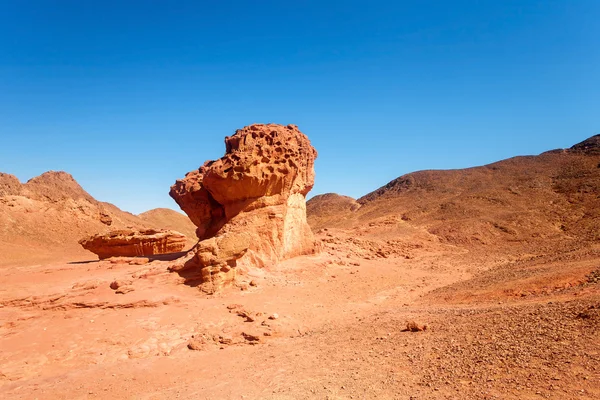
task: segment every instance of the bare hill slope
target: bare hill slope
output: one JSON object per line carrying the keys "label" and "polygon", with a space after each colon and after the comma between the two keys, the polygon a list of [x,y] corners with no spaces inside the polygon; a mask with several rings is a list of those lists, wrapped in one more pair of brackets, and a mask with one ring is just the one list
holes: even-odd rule
{"label": "bare hill slope", "polygon": [[[84,236],[127,227],[134,227],[138,228],[151,227],[159,228],[170,219],[166,217],[162,220],[148,220],[123,211],[111,204],[97,201],[79,185],[71,175],[65,172],[49,171],[22,184],[16,177],[9,174],[0,173],[0,265],[28,262],[35,262],[76,257],[92,259],[94,255],[82,249],[77,242]],[[174,221],[169,226],[180,227],[180,223]]]}
{"label": "bare hill slope", "polygon": [[353,219],[354,214],[361,206],[356,200],[348,196],[344,196],[333,193],[328,193],[315,196],[307,202],[307,217],[312,229],[317,230],[326,227],[337,227],[347,225],[349,221]]}
{"label": "bare hill slope", "polygon": [[138,215],[139,218],[154,226],[177,231],[183,234],[191,241],[197,241],[196,232],[196,227],[186,215],[168,208],[157,208],[145,212]]}
{"label": "bare hill slope", "polygon": [[[356,228],[360,226],[395,223],[424,228],[443,242],[465,246],[494,245],[503,247],[526,246],[551,246],[555,243],[579,241],[597,241],[600,236],[600,136],[599,134],[569,149],[550,151],[537,156],[516,157],[484,166],[458,170],[439,170],[421,171],[404,175],[357,200],[360,207],[341,206],[341,200],[331,201],[334,195],[318,196],[308,201],[307,208],[313,228],[332,227]],[[351,200],[345,198],[343,204],[350,204]]]}

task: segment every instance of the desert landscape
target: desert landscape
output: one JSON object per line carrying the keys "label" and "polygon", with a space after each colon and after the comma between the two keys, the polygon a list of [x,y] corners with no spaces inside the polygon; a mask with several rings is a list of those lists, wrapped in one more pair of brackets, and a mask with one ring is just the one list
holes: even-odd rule
{"label": "desert landscape", "polygon": [[316,149],[296,125],[256,124],[239,129],[225,140],[225,156],[214,161],[198,160],[199,169],[182,173],[169,192],[186,215],[164,207],[135,215],[93,198],[66,172],[48,172],[23,183],[10,174],[0,172],[0,396],[9,399],[595,399],[600,397],[600,134],[565,149],[554,149],[535,156],[519,156],[478,167],[453,170],[426,170],[407,174],[358,199],[332,193],[306,198],[314,185]]}

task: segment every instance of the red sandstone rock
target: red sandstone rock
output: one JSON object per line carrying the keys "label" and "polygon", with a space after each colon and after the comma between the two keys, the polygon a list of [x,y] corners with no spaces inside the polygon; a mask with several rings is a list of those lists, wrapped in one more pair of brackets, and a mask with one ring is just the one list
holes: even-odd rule
{"label": "red sandstone rock", "polygon": [[186,237],[176,231],[151,229],[139,230],[128,229],[126,230],[116,230],[103,235],[98,234],[78,241],[84,248],[98,255],[100,259],[104,259],[112,257],[124,257],[145,256],[178,252],[183,250],[186,244]]}
{"label": "red sandstone rock", "polygon": [[314,163],[317,153],[306,136],[294,125],[256,124],[237,130],[234,135],[225,139],[226,153],[221,159],[207,162],[197,170],[189,173],[171,187],[170,194],[197,227],[197,235],[201,241],[196,247],[194,256],[184,264],[174,267],[175,271],[196,268],[198,273],[193,279],[199,280],[207,291],[214,291],[235,278],[237,268],[241,265],[262,267],[268,264],[299,255],[314,252],[315,248],[313,235],[306,221],[306,209],[305,196],[312,189],[314,182]]}
{"label": "red sandstone rock", "polygon": [[406,327],[405,331],[416,332],[427,330],[427,325],[421,325],[417,323],[414,321],[408,321]]}

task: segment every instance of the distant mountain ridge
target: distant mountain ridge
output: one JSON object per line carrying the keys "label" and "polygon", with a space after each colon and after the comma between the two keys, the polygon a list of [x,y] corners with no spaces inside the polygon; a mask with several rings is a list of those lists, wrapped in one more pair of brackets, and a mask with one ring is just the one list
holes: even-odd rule
{"label": "distant mountain ridge", "polygon": [[[85,258],[95,258],[92,254],[85,251],[77,243],[79,239],[90,235],[128,227],[141,228],[165,228],[182,231],[186,236],[193,232],[193,225],[186,216],[173,210],[163,209],[158,212],[160,219],[152,218],[152,210],[141,217],[121,210],[113,204],[98,201],[85,191],[70,174],[62,171],[48,171],[22,184],[15,176],[0,172],[0,265],[30,261],[37,261],[75,256]],[[189,243],[193,243],[195,236],[191,236]]]}
{"label": "distant mountain ridge", "polygon": [[520,156],[500,161],[484,166],[453,170],[427,170],[405,174],[355,201],[361,206],[349,209],[348,205],[354,203],[352,198],[331,202],[332,195],[316,196],[307,202],[308,219],[314,229],[330,227],[350,228],[384,223],[403,224],[422,228],[449,244],[473,245],[499,244],[505,246],[516,243],[546,246],[553,242],[578,240],[589,241],[600,241],[600,135],[596,135],[567,149],[549,151],[536,156]]}

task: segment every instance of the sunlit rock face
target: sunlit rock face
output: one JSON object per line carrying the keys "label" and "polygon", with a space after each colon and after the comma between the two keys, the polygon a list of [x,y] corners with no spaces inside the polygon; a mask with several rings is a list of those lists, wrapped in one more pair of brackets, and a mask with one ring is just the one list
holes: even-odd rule
{"label": "sunlit rock face", "polygon": [[226,154],[218,160],[205,162],[198,170],[189,172],[184,179],[177,181],[171,188],[170,194],[197,227],[197,234],[200,240],[188,261],[173,268],[179,271],[188,270],[187,280],[197,280],[203,290],[213,292],[235,279],[236,274],[248,267],[262,267],[294,256],[315,252],[314,238],[306,220],[305,196],[314,186],[314,163],[317,153],[306,136],[294,125],[255,124],[236,131],[234,135],[225,138]]}
{"label": "sunlit rock face", "polygon": [[179,232],[168,230],[146,229],[139,230],[135,229],[123,229],[121,230],[115,230],[105,234],[98,234],[80,240],[79,243],[82,247],[98,255],[99,259],[104,259],[112,257],[125,257],[146,256],[162,254],[175,253],[182,251],[186,244],[186,237]]}

